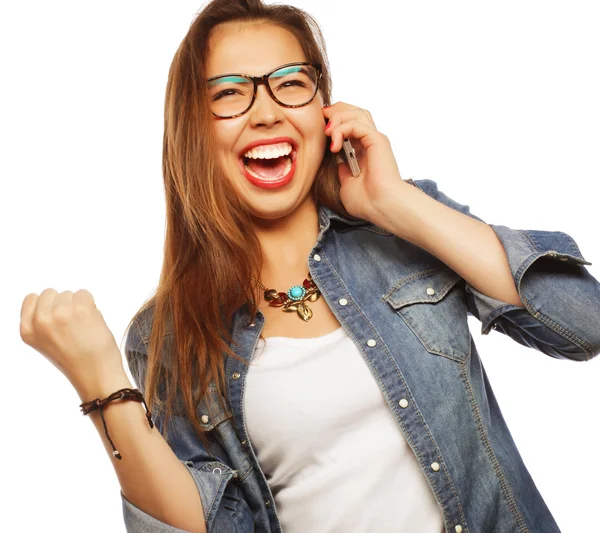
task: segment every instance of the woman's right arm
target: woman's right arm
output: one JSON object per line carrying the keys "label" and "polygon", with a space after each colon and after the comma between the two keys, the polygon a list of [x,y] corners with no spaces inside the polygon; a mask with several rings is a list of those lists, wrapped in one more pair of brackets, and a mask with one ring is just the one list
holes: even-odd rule
{"label": "woman's right arm", "polygon": [[[146,418],[144,406],[139,402],[128,400],[115,400],[106,404],[103,410],[108,432],[116,448],[122,456],[122,461],[113,456],[113,450],[106,436],[99,410],[94,411],[89,414],[104,444],[121,486],[126,527],[128,532],[177,533],[182,531],[192,533],[207,533],[202,504],[198,489],[192,473],[176,455],[156,427],[151,429]],[[88,387],[84,390],[78,390],[82,403],[97,398],[105,398],[117,390],[124,388],[136,388],[131,382],[123,369],[122,375],[117,374],[101,386]]]}
{"label": "woman's right arm", "polygon": [[[152,413],[155,427],[150,429],[143,404],[124,399],[106,403],[103,412],[109,434],[123,460],[119,460],[112,456],[113,449],[106,437],[99,410],[88,413],[100,435],[120,482],[125,525],[128,533],[252,533],[254,529],[253,515],[238,485],[230,481],[238,474],[203,448],[186,417],[175,416],[168,442],[162,436],[163,419],[159,413]],[[120,389],[134,388],[125,371],[120,351],[89,291],[85,290],[59,292],[49,287],[39,294],[30,293],[23,300],[19,330],[22,340],[48,359],[73,385],[83,403],[99,398],[103,399]],[[134,328],[129,332],[126,350],[127,360],[134,381],[142,395],[147,354],[138,329]]]}

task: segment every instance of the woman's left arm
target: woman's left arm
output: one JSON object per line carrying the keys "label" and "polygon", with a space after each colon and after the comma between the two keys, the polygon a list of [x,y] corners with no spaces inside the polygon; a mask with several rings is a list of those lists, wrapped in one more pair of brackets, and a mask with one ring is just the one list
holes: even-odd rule
{"label": "woman's left arm", "polygon": [[470,214],[468,206],[463,206],[445,197],[445,202],[441,200],[441,194],[437,189],[437,184],[429,180],[428,189],[422,190],[412,179],[410,181],[415,187],[402,186],[397,195],[390,196],[377,219],[376,225],[424,249],[442,261],[480,292],[496,299],[515,306],[524,307],[514,283],[506,253],[500,240],[490,225]]}
{"label": "woman's left arm", "polygon": [[583,265],[592,265],[582,257],[577,244],[571,236],[559,231],[519,230],[500,225],[488,224],[471,213],[468,205],[459,204],[439,190],[435,181],[425,179],[406,181],[396,195],[389,196],[383,215],[376,218],[375,224],[424,249],[442,261],[466,280],[468,310],[482,322],[481,334],[488,334],[492,327],[526,346],[534,348],[550,356],[586,362],[600,353],[600,284]]}
{"label": "woman's left arm", "polygon": [[355,179],[345,164],[339,163],[340,197],[347,211],[353,216],[364,219],[424,249],[445,263],[466,281],[467,310],[482,322],[482,334],[488,334],[492,327],[523,345],[534,348],[550,356],[578,361],[587,361],[600,353],[600,283],[582,266],[592,264],[583,258],[575,241],[567,233],[536,230],[518,230],[500,225],[488,224],[471,213],[468,206],[457,203],[439,190],[435,181],[427,179],[406,182],[402,179],[388,138],[377,130],[371,114],[367,110],[342,102],[323,108],[323,115],[329,121],[324,133],[332,137],[331,152],[339,152],[344,138],[352,138],[361,172]]}

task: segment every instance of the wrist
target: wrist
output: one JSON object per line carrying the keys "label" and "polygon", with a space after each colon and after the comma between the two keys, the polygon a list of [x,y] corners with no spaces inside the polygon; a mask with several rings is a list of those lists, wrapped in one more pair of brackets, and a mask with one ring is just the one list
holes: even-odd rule
{"label": "wrist", "polygon": [[414,232],[419,229],[419,214],[428,207],[422,203],[430,198],[419,189],[408,183],[403,182],[395,194],[388,195],[385,200],[378,204],[377,209],[377,214],[372,222],[383,229],[405,240],[412,242],[415,238]]}
{"label": "wrist", "polygon": [[74,385],[82,403],[84,403],[98,398],[103,399],[107,397],[115,391],[125,388],[129,388],[133,389],[138,388],[132,384],[123,367],[112,371],[107,371],[103,376],[97,376],[92,380],[88,380]]}

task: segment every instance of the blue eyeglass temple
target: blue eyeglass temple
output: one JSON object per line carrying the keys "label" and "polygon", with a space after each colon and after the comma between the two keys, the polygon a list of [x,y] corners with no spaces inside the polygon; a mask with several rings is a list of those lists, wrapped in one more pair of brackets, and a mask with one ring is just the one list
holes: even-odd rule
{"label": "blue eyeglass temple", "polygon": [[[228,76],[216,79],[209,82],[209,86],[213,86],[222,83],[243,83],[248,81],[248,78],[237,76]],[[289,74],[294,72],[298,72],[302,70],[302,66],[290,66],[276,71],[272,73],[270,77],[281,77]]]}

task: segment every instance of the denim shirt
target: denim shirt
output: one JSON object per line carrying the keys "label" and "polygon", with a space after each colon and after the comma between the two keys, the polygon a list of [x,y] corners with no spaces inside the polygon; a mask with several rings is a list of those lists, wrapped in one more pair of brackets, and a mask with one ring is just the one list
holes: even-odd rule
{"label": "denim shirt", "polygon": [[[319,206],[320,233],[308,259],[309,272],[333,313],[360,351],[401,431],[413,451],[439,505],[447,533],[552,533],[560,531],[522,460],[500,410],[466,321],[469,313],[481,322],[481,334],[487,334],[493,328],[524,345],[555,358],[586,362],[600,352],[600,283],[585,269],[586,262],[573,238],[561,231],[521,230],[490,224],[505,249],[516,288],[525,308],[516,306],[480,293],[439,259],[423,249],[366,221],[351,221],[323,206]],[[177,416],[169,427],[168,442],[193,477],[200,495],[208,533],[282,533],[274,500],[249,438],[244,417],[244,393],[248,366],[228,356],[225,361],[227,381],[225,410],[218,405],[214,383],[196,409],[212,443],[210,449],[203,448],[185,416]],[[152,310],[141,315],[138,327],[129,329],[126,344],[126,358],[136,385],[142,390]],[[238,344],[235,353],[250,362],[265,320],[260,310],[251,324],[246,304],[234,313],[233,338]],[[182,531],[156,519],[133,505],[121,493],[126,530],[133,533],[173,533]],[[406,180],[441,203],[480,221],[469,209],[446,196],[431,179]],[[365,469],[376,457],[365,457]],[[163,428],[160,416],[156,421],[159,429]]]}

